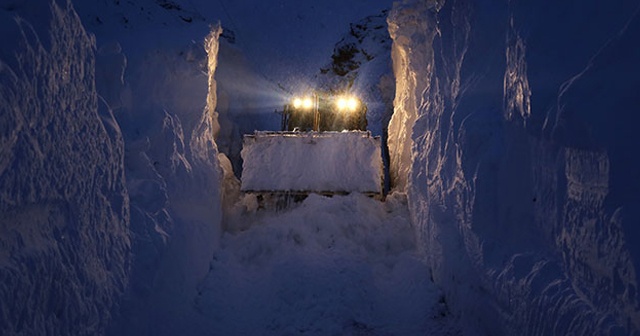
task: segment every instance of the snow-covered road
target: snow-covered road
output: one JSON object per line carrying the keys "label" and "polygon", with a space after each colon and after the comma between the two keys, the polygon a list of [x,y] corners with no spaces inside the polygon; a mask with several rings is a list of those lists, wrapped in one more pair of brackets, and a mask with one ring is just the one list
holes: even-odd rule
{"label": "snow-covered road", "polygon": [[446,303],[438,290],[430,280],[429,271],[416,254],[413,230],[409,222],[406,201],[403,195],[391,195],[385,203],[359,195],[337,196],[330,198],[312,195],[303,202],[280,212],[261,211],[239,215],[227,220],[227,233],[223,236],[221,249],[215,254],[209,275],[203,284],[197,303],[198,310],[211,324],[214,334],[225,335],[431,335],[457,334],[447,310]]}

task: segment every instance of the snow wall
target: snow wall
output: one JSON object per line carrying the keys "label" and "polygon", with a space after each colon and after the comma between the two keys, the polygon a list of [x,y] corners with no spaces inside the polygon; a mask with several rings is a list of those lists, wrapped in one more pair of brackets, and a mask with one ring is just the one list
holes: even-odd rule
{"label": "snow wall", "polygon": [[[219,28],[214,28],[204,45],[206,50],[199,44],[188,45],[181,49],[152,49],[140,51],[132,62],[126,56],[126,50],[107,44],[98,50],[99,60],[97,67],[103,75],[100,82],[104,92],[116,92],[113,101],[107,101],[122,128],[125,142],[125,163],[128,188],[131,200],[131,226],[135,239],[132,248],[137,262],[134,266],[131,282],[117,320],[108,331],[114,335],[165,335],[192,334],[198,327],[194,304],[199,282],[208,274],[210,261],[219,239],[221,216],[221,184],[222,173],[218,163],[218,152],[214,139],[217,124],[215,111],[216,95],[216,84],[213,76],[217,63]],[[108,74],[121,74],[114,77]]]}
{"label": "snow wall", "polygon": [[94,63],[95,40],[83,28],[70,3],[62,1],[55,3],[43,1],[27,5],[43,8],[38,12],[26,10],[22,19],[16,19],[6,7],[0,9],[0,24],[3,28],[3,49],[0,53],[0,335],[101,335],[112,320],[111,311],[116,308],[129,282],[132,258],[129,213],[129,196],[125,185],[123,137],[110,111],[98,108],[98,96],[95,88]]}
{"label": "snow wall", "polygon": [[[199,282],[207,275],[211,258],[219,240],[221,220],[221,172],[214,135],[217,129],[216,98],[216,83],[213,77],[217,63],[219,27],[215,27],[205,42],[205,49],[200,45],[187,46],[184,50],[166,49],[152,49],[142,52],[134,62],[127,62],[123,77],[114,82],[105,76],[104,88],[117,88],[119,100],[113,101],[115,117],[122,126],[125,142],[125,166],[127,170],[127,185],[131,199],[131,225],[134,236],[133,251],[138,264],[133,268],[132,282],[117,320],[109,331],[112,335],[167,335],[190,334],[197,328],[194,304]],[[122,72],[123,65],[114,60],[126,60],[125,52],[105,46],[98,51],[101,58],[98,68],[105,74]]]}
{"label": "snow wall", "polygon": [[636,43],[640,38],[639,1],[620,1],[602,6],[593,1],[418,1],[408,0],[396,3],[388,19],[393,45],[392,54],[397,87],[394,113],[388,130],[394,188],[407,191],[411,216],[434,279],[442,287],[452,308],[460,313],[467,329],[483,334],[560,335],[573,334],[640,334],[640,308],[637,273],[640,265],[640,250],[632,244],[640,239],[640,161],[637,157],[637,121],[640,49]]}
{"label": "snow wall", "polygon": [[97,50],[95,39],[82,25],[69,1],[0,2],[0,26],[3,32],[3,46],[0,55],[0,334],[57,335],[166,335],[189,334],[197,326],[193,304],[198,284],[208,273],[210,259],[219,239],[221,215],[220,185],[221,175],[213,134],[216,128],[214,71],[216,63],[219,29],[214,28],[204,48],[201,43],[183,52],[149,50],[140,62],[129,62],[118,42],[104,43]]}

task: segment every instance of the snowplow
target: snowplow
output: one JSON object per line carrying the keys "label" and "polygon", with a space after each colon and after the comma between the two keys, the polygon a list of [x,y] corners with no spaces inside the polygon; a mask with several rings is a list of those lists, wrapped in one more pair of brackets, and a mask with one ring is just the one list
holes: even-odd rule
{"label": "snowplow", "polygon": [[278,204],[301,200],[311,193],[326,195],[347,194],[355,192],[382,197],[383,185],[383,168],[380,137],[371,135],[367,129],[366,107],[357,97],[344,95],[334,96],[315,93],[304,97],[296,97],[283,107],[282,116],[281,131],[258,131],[244,136],[241,154],[243,165],[240,190],[246,194],[256,194],[261,202]]}

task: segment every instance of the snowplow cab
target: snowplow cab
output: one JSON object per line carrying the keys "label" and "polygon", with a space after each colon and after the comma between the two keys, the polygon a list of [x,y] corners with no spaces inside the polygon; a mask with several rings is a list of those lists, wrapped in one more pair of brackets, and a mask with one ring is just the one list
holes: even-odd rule
{"label": "snowplow cab", "polygon": [[308,95],[293,98],[289,104],[285,105],[282,117],[282,131],[314,131],[319,132],[353,130],[366,131],[367,127],[367,122],[366,115],[367,109],[365,104],[355,96],[346,94],[333,96],[328,94],[313,93]]}

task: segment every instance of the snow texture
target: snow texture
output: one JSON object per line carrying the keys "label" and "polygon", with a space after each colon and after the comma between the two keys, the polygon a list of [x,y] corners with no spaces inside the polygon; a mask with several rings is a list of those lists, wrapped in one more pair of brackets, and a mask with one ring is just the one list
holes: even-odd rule
{"label": "snow texture", "polygon": [[482,334],[535,335],[602,334],[628,335],[640,333],[640,302],[637,273],[640,266],[640,251],[632,245],[639,239],[640,161],[637,157],[637,120],[638,54],[637,41],[640,36],[640,1],[624,1],[602,7],[596,2],[515,2],[450,0],[442,1],[406,1],[396,4],[388,19],[393,43],[392,51],[397,88],[394,113],[389,129],[393,183],[398,190],[407,190],[411,218],[417,229],[417,243],[428,260],[435,282],[442,286],[453,311],[461,315],[464,329]]}
{"label": "snow texture", "polygon": [[[213,136],[230,132],[216,121],[217,87],[213,80],[220,30],[215,28],[204,51],[201,44],[212,20],[201,13],[224,13],[237,36],[238,50],[247,50],[248,63],[261,69],[263,80],[296,89],[325,62],[340,29],[334,22],[380,12],[386,1],[325,1],[290,10],[293,0],[274,3],[262,1],[75,1],[86,27],[96,34],[96,40],[86,31],[68,0],[1,0],[0,5],[0,237],[0,334],[145,335],[273,333],[278,334],[419,334],[427,330],[451,332],[426,325],[452,308],[466,332],[495,335],[640,334],[640,309],[637,274],[640,264],[640,250],[632,245],[640,236],[640,161],[636,155],[640,24],[638,0],[603,3],[592,1],[405,0],[396,4],[388,19],[397,89],[394,116],[389,127],[392,175],[396,189],[407,193],[409,212],[356,195],[328,199],[313,195],[298,207],[282,213],[246,214],[224,223],[229,232],[221,239],[221,187],[238,192],[227,158],[219,154]],[[361,67],[352,87],[389,86],[388,80],[369,85],[365,69],[382,74],[383,58],[377,57]],[[336,51],[356,40],[370,56],[370,39],[357,27]],[[254,85],[241,95],[232,83],[235,71],[227,77],[228,101],[254,93]],[[272,85],[261,94],[270,99],[287,98]],[[444,291],[444,299],[429,281],[430,275]],[[246,209],[257,205],[248,196],[242,202]],[[234,203],[229,191],[223,202]]]}
{"label": "snow texture", "polygon": [[[0,13],[3,47],[0,51],[0,307],[0,334],[51,335],[176,335],[190,332],[196,320],[193,305],[198,282],[205,277],[220,234],[221,208],[221,172],[213,133],[216,126],[216,86],[213,77],[217,62],[219,28],[213,27],[204,50],[203,41],[195,42],[183,37],[196,34],[178,29],[173,30],[174,35],[158,36],[145,32],[102,29],[96,39],[101,41],[99,49],[92,34],[86,32],[70,1],[0,1]],[[133,49],[131,40],[146,34]],[[198,28],[210,31],[205,23]],[[158,40],[162,40],[164,49],[159,49]]]}
{"label": "snow texture", "polygon": [[439,290],[432,283],[426,266],[416,253],[414,233],[409,222],[406,200],[401,194],[390,195],[385,203],[357,194],[328,198],[312,194],[304,202],[279,213],[259,211],[246,213],[229,219],[229,232],[222,237],[222,248],[215,253],[208,278],[202,285],[197,309],[208,319],[211,329],[222,335],[423,335],[428,331],[435,335],[456,335],[456,329]]}
{"label": "snow texture", "polygon": [[380,193],[382,185],[382,161],[379,137],[372,137],[369,132],[355,131],[342,132],[280,132],[276,133],[260,132],[245,137],[242,153],[243,162],[242,182],[241,189],[245,191],[284,191],[347,192]]}
{"label": "snow texture", "polygon": [[7,34],[7,43],[0,54],[0,335],[103,335],[128,284],[131,261],[131,237],[129,218],[129,195],[125,185],[124,144],[120,130],[109,110],[100,109],[95,83],[95,39],[84,30],[69,1],[34,1],[26,4],[21,2],[3,3],[0,9],[0,25]]}
{"label": "snow texture", "polygon": [[[215,109],[216,99],[216,83],[214,77],[217,61],[219,27],[214,27],[203,46],[177,42],[171,47],[141,51],[124,75],[126,82],[120,84],[120,97],[134,96],[138,98],[125,101],[122,106],[114,111],[117,121],[123,125],[126,153],[127,187],[131,196],[131,224],[134,235],[133,248],[135,260],[131,282],[117,320],[108,332],[115,335],[174,335],[193,332],[191,328],[197,328],[193,300],[197,294],[198,283],[206,276],[211,257],[218,244],[222,214],[221,203],[221,181],[222,177],[214,135],[217,125]],[[112,63],[106,62],[98,67],[106,67]],[[106,68],[104,72],[114,71]]]}

